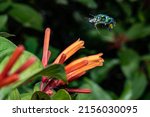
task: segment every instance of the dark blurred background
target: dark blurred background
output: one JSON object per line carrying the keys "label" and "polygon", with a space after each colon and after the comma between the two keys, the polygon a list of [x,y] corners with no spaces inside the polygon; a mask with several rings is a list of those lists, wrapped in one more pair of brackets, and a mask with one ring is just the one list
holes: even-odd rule
{"label": "dark blurred background", "polygon": [[[58,55],[64,49],[79,38],[85,41],[85,47],[87,48],[81,50],[71,57],[66,63],[66,64],[77,58],[94,54],[101,52],[104,54],[103,57],[105,60],[104,67],[98,67],[92,70],[88,71],[86,75],[79,80],[74,82],[69,85],[72,87],[86,87],[92,89],[94,93],[86,95],[82,94],[76,95],[76,99],[150,99],[150,30],[150,14],[149,16],[150,8],[150,0],[81,0],[14,0],[0,0],[0,32],[8,32],[3,36],[7,37],[17,45],[21,44],[25,45],[26,49],[41,58],[42,54],[43,39],[44,35],[44,31],[46,27],[50,27],[52,29],[52,33],[50,43],[50,50],[52,51],[52,55],[49,63],[51,63]],[[104,28],[99,28],[97,31],[94,26],[88,22],[88,18],[92,15],[96,15],[101,13],[108,15],[112,17],[116,20],[116,25],[112,31],[110,31]],[[17,35],[12,37],[11,34]]]}

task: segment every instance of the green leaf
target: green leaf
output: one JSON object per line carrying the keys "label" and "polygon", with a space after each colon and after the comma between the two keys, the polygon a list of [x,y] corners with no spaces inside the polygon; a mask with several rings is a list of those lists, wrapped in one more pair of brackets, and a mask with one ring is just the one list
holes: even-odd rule
{"label": "green leaf", "polygon": [[26,35],[25,36],[26,41],[25,39],[25,44],[26,50],[27,50],[33,53],[35,53],[38,47],[38,43],[36,38],[32,36]]}
{"label": "green leaf", "polygon": [[142,30],[140,38],[143,38],[150,35],[150,26],[148,25],[146,26],[144,26],[144,28]]}
{"label": "green leaf", "polygon": [[121,22],[117,22],[117,23],[113,30],[115,32],[114,37],[117,35],[124,34],[125,30],[122,23]]}
{"label": "green leaf", "polygon": [[56,3],[59,4],[64,5],[68,5],[68,0],[56,0]]}
{"label": "green leaf", "polygon": [[105,29],[97,29],[99,30],[94,29],[96,27],[92,27],[94,28],[91,30],[88,31],[87,34],[88,35],[92,38],[94,37],[95,38],[99,37],[99,39],[105,42],[114,42],[115,41],[114,38],[114,32],[111,32]]}
{"label": "green leaf", "polygon": [[3,37],[7,37],[5,38],[14,36],[16,35],[5,32],[0,32],[0,36]]}
{"label": "green leaf", "polygon": [[102,29],[104,30],[100,30],[100,34],[101,40],[108,42],[114,42],[115,41],[114,38],[115,35],[114,32],[106,30],[107,29]]}
{"label": "green leaf", "polygon": [[132,78],[134,72],[138,70],[139,66],[140,58],[138,54],[133,50],[131,49],[124,48],[120,50],[118,55],[119,55],[120,62],[121,66],[121,68],[123,72],[127,79],[128,77],[129,79]]}
{"label": "green leaf", "polygon": [[[43,69],[43,66],[40,60],[37,58],[36,62],[26,70],[20,74],[20,79],[16,82],[8,86],[1,89],[0,92],[0,99],[2,99],[6,97],[9,93],[12,90],[28,80],[32,78],[38,78],[35,76],[40,76],[38,75],[45,76],[49,76],[50,78],[54,78],[62,80],[65,82],[67,82],[66,78],[66,74],[64,68],[64,66],[59,64],[50,65]],[[9,59],[10,56],[12,52],[15,48],[16,46],[8,40],[4,38],[0,37],[0,52],[3,53],[5,53],[5,56],[1,56],[1,53],[0,55],[1,60],[0,65],[0,71],[2,71],[2,70],[6,64]],[[19,59],[15,64],[10,72],[11,73],[18,69],[29,57],[34,56],[34,55],[29,52],[25,51],[21,56]]]}
{"label": "green leaf", "polygon": [[149,81],[150,79],[150,55],[146,55],[142,57],[143,62],[144,61],[145,68],[147,75]]}
{"label": "green leaf", "polygon": [[149,55],[145,55],[141,57],[141,60],[146,61],[150,61],[150,55],[148,54]]}
{"label": "green leaf", "polygon": [[150,81],[150,62],[148,62],[146,64],[146,68],[148,73],[148,77]]}
{"label": "green leaf", "polygon": [[0,37],[0,54],[1,56],[1,52],[8,50],[15,49],[16,45],[12,43],[12,42],[7,39],[3,37]]}
{"label": "green leaf", "polygon": [[108,73],[113,67],[119,63],[118,59],[113,59],[111,60],[105,60],[103,67],[98,67],[94,69],[90,72],[90,76],[95,82],[99,83],[105,79],[109,74]]}
{"label": "green leaf", "polygon": [[140,70],[139,70],[135,72],[133,77],[132,80],[132,90],[133,92],[132,99],[138,99],[144,92],[147,86],[147,79],[144,73],[145,72],[143,72]]}
{"label": "green leaf", "polygon": [[20,94],[17,88],[15,89],[9,94],[8,99],[11,100],[21,100]]}
{"label": "green leaf", "polygon": [[31,100],[50,100],[50,96],[45,93],[40,91],[37,91],[32,95]]}
{"label": "green leaf", "polygon": [[38,75],[43,76],[48,76],[50,78],[55,78],[61,80],[65,82],[67,82],[66,75],[64,68],[64,66],[60,64],[52,64],[50,65],[38,72],[31,77],[33,77],[40,76]]}
{"label": "green leaf", "polygon": [[141,22],[145,22],[146,18],[144,15],[144,11],[143,13],[140,9],[138,12],[138,18],[140,21]]}
{"label": "green leaf", "polygon": [[90,80],[86,79],[83,83],[84,84],[80,87],[83,88],[87,88],[92,90],[93,91],[89,94],[78,94],[76,99],[79,100],[109,100],[113,98],[104,90],[94,82]]}
{"label": "green leaf", "polygon": [[52,55],[51,56],[49,60],[50,64],[51,63],[56,59],[60,52],[60,50],[52,46],[50,46],[49,50],[50,50]]}
{"label": "green leaf", "polygon": [[[20,78],[19,81],[18,81],[12,86],[15,87],[16,87],[20,85],[30,79],[31,77],[32,76],[36,73],[40,71],[42,68],[43,70],[43,66],[41,62],[36,56],[29,52],[25,51],[24,52],[17,61],[11,70],[10,73],[12,73],[18,69],[23,63],[32,56],[34,56],[36,58],[36,62],[26,70],[24,71],[20,74]],[[2,70],[8,61],[10,57],[10,55],[6,57],[5,57],[1,63],[0,64],[0,71],[2,71]]]}
{"label": "green leaf", "polygon": [[15,48],[16,47],[15,44],[14,44],[5,38],[4,37],[0,37],[0,63],[2,61],[5,56],[10,55]]}
{"label": "green leaf", "polygon": [[126,34],[130,41],[131,40],[136,39],[140,37],[141,33],[141,30],[139,30],[144,28],[144,24],[140,23],[136,23],[138,24],[135,24],[129,28],[129,29],[126,33]]}
{"label": "green leaf", "polygon": [[33,93],[24,93],[22,94],[21,95],[21,100],[31,100],[31,95],[32,97]]}
{"label": "green leaf", "polygon": [[3,12],[9,8],[11,4],[11,1],[3,1],[5,2],[0,2],[0,12]]}
{"label": "green leaf", "polygon": [[131,8],[130,4],[123,2],[125,3],[119,2],[118,2],[120,6],[124,12],[127,17],[130,17],[132,13],[132,8],[131,10],[132,6]]}
{"label": "green leaf", "polygon": [[40,91],[40,81],[38,84],[37,82],[34,86],[33,92]]}
{"label": "green leaf", "polygon": [[147,82],[145,74],[140,70],[140,66],[139,65],[140,61],[140,57],[139,56],[134,50],[128,49],[122,49],[119,53],[120,63],[121,61],[121,67],[123,72],[126,77],[126,81],[123,92],[122,93],[120,99],[138,99],[143,93],[147,85]]}
{"label": "green leaf", "polygon": [[24,4],[14,3],[13,2],[12,7],[9,12],[9,15],[17,21],[21,23],[22,25],[26,27],[31,28],[38,30],[42,30],[43,19],[41,15],[35,10],[33,8],[26,5]]}
{"label": "green leaf", "polygon": [[135,72],[134,71],[132,79],[127,79],[126,83],[125,84],[124,89],[119,99],[126,99],[124,100],[131,99],[138,99],[144,92],[146,88],[147,84],[147,80],[145,74],[141,71],[139,70]]}
{"label": "green leaf", "polygon": [[82,16],[82,14],[80,12],[76,11],[72,13],[74,14],[73,15],[74,19],[78,22],[83,24],[82,25],[84,25],[84,28],[86,24],[83,23],[88,23],[86,22],[82,22],[86,19],[82,18],[85,16]]}
{"label": "green leaf", "polygon": [[71,100],[71,97],[67,91],[63,89],[61,89],[57,91],[51,98],[53,100]]}
{"label": "green leaf", "polygon": [[142,23],[136,23],[138,24],[134,24],[133,27],[132,25],[130,29],[129,27],[129,29],[126,33],[126,34],[128,38],[128,40],[131,40],[140,39],[150,35],[150,26],[149,25],[145,25]]}
{"label": "green leaf", "polygon": [[76,2],[78,2],[84,5],[89,8],[94,9],[96,9],[98,7],[97,3],[93,0],[76,0]]}
{"label": "green leaf", "polygon": [[143,97],[142,99],[145,100],[150,100],[150,92],[147,92]]}
{"label": "green leaf", "polygon": [[[39,71],[43,68],[43,66],[40,60],[37,58],[35,63],[26,70],[19,75],[20,77],[18,81],[7,86],[8,87],[2,87],[4,88],[0,89],[0,99],[2,99],[6,97],[13,89],[17,87],[31,78],[31,76]],[[9,58],[14,50],[15,50],[16,46],[11,42],[5,38],[1,37],[0,38],[0,71],[2,71],[7,62],[8,62]],[[18,60],[13,67],[10,72],[11,73],[17,70],[29,57],[33,56],[37,57],[31,53],[30,53],[26,51],[25,51]]]}
{"label": "green leaf", "polygon": [[150,55],[144,55],[142,58],[141,56],[141,60],[143,60],[145,65],[146,73],[147,71],[148,78],[150,81]]}
{"label": "green leaf", "polygon": [[[19,86],[30,79],[31,79],[31,75],[32,76],[44,67],[42,65],[40,61],[40,60],[37,59],[35,63],[26,70],[20,74],[20,77],[18,81],[7,86],[2,88],[0,91],[0,99],[2,99],[6,97],[9,93],[10,91]],[[15,64],[12,69],[11,72],[12,73],[14,71],[21,65],[30,57],[33,56],[32,54],[28,52],[24,52],[24,53]],[[4,59],[0,64],[0,71],[1,71],[7,62],[9,58],[9,56],[5,57]],[[34,80],[36,78],[35,76]]]}
{"label": "green leaf", "polygon": [[127,79],[125,83],[124,88],[121,95],[119,99],[123,100],[127,100],[131,99],[132,95],[133,95],[132,92],[132,84],[131,80],[129,80]]}
{"label": "green leaf", "polygon": [[2,30],[6,24],[8,19],[7,15],[0,15],[0,30]]}

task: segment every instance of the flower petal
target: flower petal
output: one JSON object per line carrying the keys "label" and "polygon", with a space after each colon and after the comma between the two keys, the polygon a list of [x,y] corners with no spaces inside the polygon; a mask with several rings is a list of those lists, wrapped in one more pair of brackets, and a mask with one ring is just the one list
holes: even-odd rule
{"label": "flower petal", "polygon": [[15,63],[19,58],[23,52],[24,51],[24,47],[21,45],[17,47],[9,59],[8,62],[4,68],[1,74],[0,80],[1,78],[5,78],[8,74],[8,73],[11,69]]}
{"label": "flower petal", "polygon": [[46,67],[48,62],[48,58],[50,57],[50,51],[48,51],[49,47],[50,37],[51,32],[50,28],[46,28],[45,33],[44,39],[43,52],[42,63],[44,67]]}
{"label": "flower petal", "polygon": [[78,40],[65,49],[56,59],[54,62],[55,63],[59,63],[60,59],[63,53],[64,54],[66,55],[66,58],[64,62],[71,56],[80,49],[83,48],[84,48],[84,41],[83,41],[79,39]]}

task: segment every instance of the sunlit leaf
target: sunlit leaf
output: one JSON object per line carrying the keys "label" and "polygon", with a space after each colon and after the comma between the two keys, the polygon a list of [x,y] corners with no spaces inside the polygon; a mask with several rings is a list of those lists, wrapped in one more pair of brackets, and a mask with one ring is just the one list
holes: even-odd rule
{"label": "sunlit leaf", "polygon": [[21,100],[31,100],[32,94],[34,93],[25,93],[21,94]]}
{"label": "sunlit leaf", "polygon": [[41,82],[37,83],[34,85],[33,92],[40,91],[40,83]]}
{"label": "sunlit leaf", "polygon": [[[10,72],[11,74],[14,70],[15,72],[28,58],[32,56],[36,57],[36,62],[26,70],[20,74],[20,79],[16,82],[8,86],[1,89],[0,92],[0,99],[2,99],[6,97],[11,90],[12,92],[12,90],[20,85],[31,78],[29,77],[36,73],[43,68],[42,64],[38,58],[34,55],[33,54],[26,51],[25,51],[18,60],[13,67]],[[16,46],[13,43],[6,39],[2,37],[0,37],[0,71],[2,71],[7,62],[8,62],[9,58],[14,50],[15,50]]]}
{"label": "sunlit leaf", "polygon": [[[37,76],[48,76],[50,78],[55,78],[60,80],[64,80],[62,81],[67,82],[66,78],[66,74],[64,68],[64,66],[59,64],[50,65],[43,69],[43,66],[40,60],[37,58],[36,62],[26,70],[20,74],[20,78],[19,81],[16,82],[6,87],[5,87],[0,90],[0,99],[2,99],[6,97],[10,91],[32,78],[37,78]],[[2,71],[2,70],[6,64],[9,59],[10,56],[12,52],[15,48],[16,46],[12,43],[6,39],[1,37],[0,40],[0,52],[2,52],[6,55],[5,56],[0,54],[1,61],[0,66],[0,71]],[[10,73],[12,73],[18,69],[29,57],[33,56],[37,57],[29,52],[25,51],[21,56],[19,59],[15,64],[11,70]],[[11,53],[10,51],[11,49]]]}
{"label": "sunlit leaf", "polygon": [[17,88],[12,91],[11,92],[9,95],[8,99],[11,100],[21,100],[20,94]]}
{"label": "sunlit leaf", "polygon": [[15,44],[14,44],[5,38],[4,37],[0,37],[0,62],[3,60],[5,56],[10,55],[15,48],[16,47]]}

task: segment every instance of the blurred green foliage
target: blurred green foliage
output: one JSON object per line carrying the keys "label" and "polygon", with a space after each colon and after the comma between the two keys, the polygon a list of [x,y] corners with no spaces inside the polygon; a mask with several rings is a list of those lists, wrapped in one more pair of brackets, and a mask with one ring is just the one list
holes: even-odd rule
{"label": "blurred green foliage", "polygon": [[[150,99],[150,30],[150,24],[149,22],[150,18],[149,14],[150,10],[150,4],[149,0],[142,0],[144,1],[136,0],[85,0],[40,0],[42,1],[34,0],[0,0],[0,32],[5,32],[16,35],[8,38],[16,44],[20,44],[21,43],[25,45],[27,50],[33,53],[41,58],[43,42],[43,34],[45,27],[50,27],[52,30],[50,45],[50,49],[52,52],[50,63],[54,60],[60,52],[73,42],[79,37],[85,41],[86,48],[80,51],[69,60],[69,62],[73,60],[82,56],[86,56],[92,54],[103,52],[103,57],[105,60],[104,67],[98,67],[90,71],[86,74],[86,78],[83,77],[77,81],[73,82],[68,86],[75,87],[84,87],[92,89],[94,91],[90,94],[80,94],[74,97],[77,99]],[[109,15],[115,19],[117,23],[113,31],[109,31],[105,29],[99,29],[99,33],[88,21],[88,17],[92,17],[89,14],[96,15],[100,13],[104,13]],[[26,94],[23,94],[25,99],[29,99],[29,87],[25,87],[20,92],[26,91]],[[61,93],[55,96],[63,94],[67,92],[61,91]],[[14,93],[19,93],[16,89]],[[13,93],[11,97],[13,98]]]}

